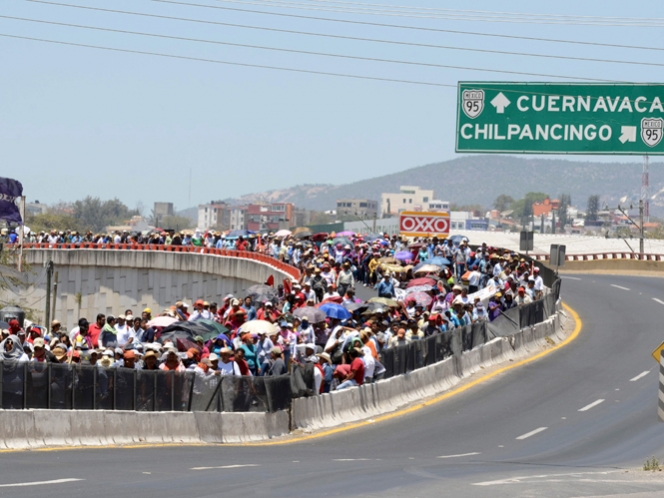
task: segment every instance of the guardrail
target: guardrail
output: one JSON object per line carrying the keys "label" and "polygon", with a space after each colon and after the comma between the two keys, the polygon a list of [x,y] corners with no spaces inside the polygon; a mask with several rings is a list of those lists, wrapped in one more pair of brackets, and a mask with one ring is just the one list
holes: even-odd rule
{"label": "guardrail", "polygon": [[[574,254],[567,254],[565,258],[566,261],[581,261],[604,260],[633,260],[656,261],[664,261],[664,254],[656,254],[644,253],[642,256],[640,253],[626,252],[608,252],[604,253]],[[539,261],[549,261],[551,257],[547,254],[530,254],[529,256],[533,259]]]}
{"label": "guardrail", "polygon": [[69,244],[27,243],[23,245],[24,250],[38,249],[53,250],[78,250],[83,249],[98,250],[102,251],[107,250],[120,250],[153,251],[172,253],[192,253],[212,255],[237,258],[248,260],[256,261],[270,266],[289,275],[296,280],[300,279],[301,274],[298,268],[267,255],[250,251],[244,251],[192,246],[182,246],[151,244],[101,244],[91,243]]}

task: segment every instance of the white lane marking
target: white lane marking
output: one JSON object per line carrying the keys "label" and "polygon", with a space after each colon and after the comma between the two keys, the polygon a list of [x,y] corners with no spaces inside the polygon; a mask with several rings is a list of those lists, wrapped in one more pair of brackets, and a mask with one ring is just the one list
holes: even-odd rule
{"label": "white lane marking", "polygon": [[604,402],[606,400],[602,399],[599,399],[595,401],[578,410],[579,412],[583,412],[587,411],[592,408]]}
{"label": "white lane marking", "polygon": [[643,372],[631,379],[629,380],[632,382],[634,382],[642,378],[647,375],[650,371],[645,371]]}
{"label": "white lane marking", "polygon": [[257,467],[261,465],[255,464],[243,464],[241,465],[229,465],[225,466],[203,467],[197,467],[189,469],[191,470],[201,470],[226,469],[230,469],[246,467]]}
{"label": "white lane marking", "polygon": [[34,486],[45,485],[66,483],[71,482],[83,481],[86,479],[70,478],[64,478],[62,479],[44,481],[30,482],[22,483],[4,484],[0,484],[0,487],[19,487]]}
{"label": "white lane marking", "polygon": [[656,298],[652,298],[652,300],[660,304],[664,305],[664,301],[661,300]]}
{"label": "white lane marking", "polygon": [[564,279],[567,279],[580,281],[582,280],[581,278],[568,276],[561,275],[560,277]]}
{"label": "white lane marking", "polygon": [[479,455],[482,453],[480,452],[470,452],[472,453],[458,454],[454,455],[438,456],[437,458],[441,459],[454,458],[464,457],[469,456]]}
{"label": "white lane marking", "polygon": [[541,432],[547,429],[549,427],[541,427],[539,428],[534,430],[528,433],[522,435],[516,438],[518,440],[523,440]]}
{"label": "white lane marking", "polygon": [[369,461],[374,459],[362,458],[357,458],[355,459],[333,459],[333,461],[342,462],[361,461]]}
{"label": "white lane marking", "polygon": [[630,291],[631,289],[621,286],[613,284],[611,284],[609,285],[615,288],[627,291]]}
{"label": "white lane marking", "polygon": [[608,475],[620,471],[602,471],[598,472],[582,472],[566,474],[535,475],[529,476],[518,476],[499,480],[474,483],[472,485],[481,486],[487,486],[520,483],[524,480],[529,479],[545,479],[555,477],[568,477],[588,475]]}

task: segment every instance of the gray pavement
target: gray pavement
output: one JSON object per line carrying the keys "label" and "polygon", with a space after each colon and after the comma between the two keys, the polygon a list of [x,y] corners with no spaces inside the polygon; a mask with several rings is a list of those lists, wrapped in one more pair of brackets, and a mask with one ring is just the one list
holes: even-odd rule
{"label": "gray pavement", "polygon": [[[658,369],[649,352],[664,339],[661,325],[664,311],[664,279],[577,274],[563,279],[563,299],[579,313],[584,327],[578,340],[534,363],[520,367],[464,393],[409,415],[328,437],[280,446],[236,447],[181,447],[133,449],[100,449],[0,454],[0,496],[88,496],[141,497],[273,496],[496,497],[552,497],[629,496],[633,498],[664,496],[664,473],[645,473],[636,469],[652,454],[664,461],[664,423],[657,422]],[[2,485],[69,479],[82,480],[9,488]]]}

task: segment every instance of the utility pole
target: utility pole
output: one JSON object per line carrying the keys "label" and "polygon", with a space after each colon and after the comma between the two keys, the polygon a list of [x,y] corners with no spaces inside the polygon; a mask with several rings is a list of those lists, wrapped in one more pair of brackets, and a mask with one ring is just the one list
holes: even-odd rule
{"label": "utility pole", "polygon": [[[53,282],[53,290],[51,308],[51,317],[55,319],[55,313],[57,296],[58,280],[58,276],[59,276],[57,271],[55,271]],[[50,323],[45,326],[50,327]]]}
{"label": "utility pole", "polygon": [[644,257],[644,203],[643,199],[639,199],[639,213],[640,223],[637,224],[625,211],[619,204],[618,208],[620,211],[628,220],[631,223],[639,230],[640,247],[640,259],[642,260]]}
{"label": "utility pole", "polygon": [[51,295],[51,285],[54,265],[50,258],[44,265],[46,268],[46,290],[45,313],[45,325],[50,331],[50,322],[51,318],[50,315],[51,311],[50,307]]}
{"label": "utility pole", "polygon": [[640,198],[639,205],[640,227],[640,259],[644,259],[644,200]]}

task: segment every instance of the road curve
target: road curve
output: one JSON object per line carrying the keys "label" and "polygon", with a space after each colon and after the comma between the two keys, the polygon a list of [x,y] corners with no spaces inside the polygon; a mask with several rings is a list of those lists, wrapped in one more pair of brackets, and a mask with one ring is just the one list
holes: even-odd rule
{"label": "road curve", "polygon": [[[402,417],[328,437],[279,446],[181,447],[0,453],[0,496],[31,496],[47,487],[50,496],[82,497],[92,495],[120,497],[209,496],[313,496],[318,495],[411,497],[434,496],[490,497],[501,496],[601,496],[635,493],[634,498],[664,496],[664,478],[632,470],[653,454],[664,460],[664,424],[657,422],[658,369],[649,352],[664,339],[661,325],[664,314],[664,279],[597,275],[563,277],[563,300],[578,312],[584,326],[576,341],[542,359],[509,372],[447,400]],[[15,487],[3,486],[26,483],[31,485]]]}

